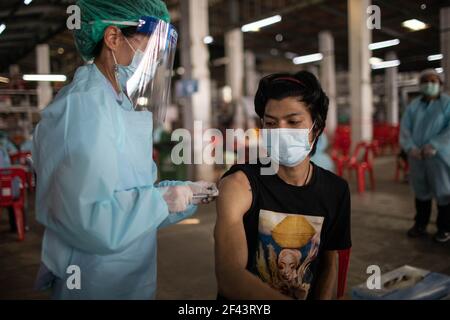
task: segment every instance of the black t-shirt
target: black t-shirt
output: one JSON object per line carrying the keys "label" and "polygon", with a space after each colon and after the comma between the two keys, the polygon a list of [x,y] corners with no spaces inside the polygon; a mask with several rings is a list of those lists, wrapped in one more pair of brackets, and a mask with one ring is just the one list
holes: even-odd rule
{"label": "black t-shirt", "polygon": [[311,181],[305,186],[297,186],[289,185],[277,175],[261,175],[261,165],[257,164],[234,165],[223,177],[241,170],[247,177],[251,186],[253,198],[251,207],[243,218],[248,250],[247,270],[258,276],[272,287],[289,296],[299,299],[311,299],[316,285],[318,265],[324,250],[343,250],[351,247],[350,223],[350,194],[347,182],[334,174],[313,164]]}

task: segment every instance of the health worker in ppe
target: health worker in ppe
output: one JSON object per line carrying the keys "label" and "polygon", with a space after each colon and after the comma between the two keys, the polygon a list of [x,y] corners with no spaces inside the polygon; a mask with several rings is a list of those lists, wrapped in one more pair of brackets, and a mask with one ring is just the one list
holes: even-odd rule
{"label": "health worker in ppe", "polygon": [[41,266],[36,283],[38,289],[52,288],[52,299],[154,299],[156,289],[156,252],[157,230],[191,216],[200,202],[209,202],[216,191],[215,184],[204,182],[192,183],[188,182],[164,181],[157,184],[157,169],[152,157],[152,130],[163,121],[169,90],[177,38],[177,33],[169,21],[169,14],[163,2],[158,0],[81,0],[77,2],[81,12],[81,29],[75,31],[76,45],[84,60],[93,62],[78,68],[72,82],[61,90],[50,105],[41,113],[41,120],[34,132],[32,153],[37,176],[36,213],[38,221],[46,227],[42,247]]}
{"label": "health worker in ppe", "polygon": [[419,237],[426,234],[426,228],[430,219],[433,198],[437,201],[438,210],[437,227],[438,231],[434,236],[434,240],[442,243],[450,240],[450,97],[441,92],[442,80],[439,74],[433,68],[422,72],[420,78],[421,95],[410,103],[404,114],[401,122],[400,141],[403,150],[407,151],[410,168],[410,177],[415,196],[416,216],[414,225],[408,232],[409,237]]}

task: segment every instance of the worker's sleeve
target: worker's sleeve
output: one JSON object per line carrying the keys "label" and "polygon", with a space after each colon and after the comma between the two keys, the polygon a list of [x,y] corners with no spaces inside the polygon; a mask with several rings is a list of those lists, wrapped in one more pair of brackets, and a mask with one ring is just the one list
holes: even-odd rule
{"label": "worker's sleeve", "polygon": [[400,144],[403,150],[407,153],[412,149],[417,147],[414,142],[412,138],[413,118],[412,120],[413,112],[413,104],[412,104],[407,107],[403,116],[401,120],[400,129]]}
{"label": "worker's sleeve", "polygon": [[[159,229],[175,224],[179,222],[192,216],[196,211],[198,207],[198,206],[190,204],[186,210],[182,212],[178,213],[169,213],[168,217],[159,225]],[[161,181],[157,186],[158,188],[162,188],[172,186],[182,185],[186,185],[190,182],[188,181],[170,181],[166,180],[168,181]]]}
{"label": "worker's sleeve", "polygon": [[[66,111],[61,114],[52,115],[50,108],[36,130],[33,151],[37,174],[37,220],[58,235],[61,239],[77,249],[93,254],[103,255],[120,252],[145,233],[155,231],[168,215],[168,207],[154,184],[150,169],[144,172],[148,177],[148,184],[137,183],[136,177],[142,168],[147,166],[145,160],[130,153],[119,155],[118,144],[129,141],[117,134],[118,127],[113,118],[114,106],[110,108],[102,101],[94,101],[88,98],[75,96],[69,101],[64,102]],[[124,177],[128,179],[129,188],[122,187]],[[139,141],[133,141],[135,148],[140,148]],[[132,168],[127,171],[123,168]]]}
{"label": "worker's sleeve", "polygon": [[437,154],[450,166],[450,101],[444,108],[445,112],[441,115],[444,119],[444,126],[441,132],[436,136],[431,139],[429,143],[437,150]]}

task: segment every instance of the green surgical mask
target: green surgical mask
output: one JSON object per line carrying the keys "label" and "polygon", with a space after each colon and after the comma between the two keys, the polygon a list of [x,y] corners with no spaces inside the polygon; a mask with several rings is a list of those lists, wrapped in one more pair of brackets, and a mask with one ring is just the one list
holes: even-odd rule
{"label": "green surgical mask", "polygon": [[439,95],[440,91],[440,85],[439,83],[431,82],[427,82],[422,84],[421,85],[421,90],[422,94],[428,97],[434,97]]}

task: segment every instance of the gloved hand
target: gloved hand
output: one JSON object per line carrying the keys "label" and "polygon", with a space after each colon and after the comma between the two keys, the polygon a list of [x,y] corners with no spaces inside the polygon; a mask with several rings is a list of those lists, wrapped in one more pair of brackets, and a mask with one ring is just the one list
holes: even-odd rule
{"label": "gloved hand", "polygon": [[432,145],[428,144],[423,147],[422,152],[424,158],[429,158],[435,156],[437,152],[435,148]]}
{"label": "gloved hand", "polygon": [[409,152],[409,155],[413,158],[420,160],[422,159],[422,153],[420,149],[416,148],[412,148]]}
{"label": "gloved hand", "polygon": [[193,192],[190,186],[186,185],[178,185],[165,187],[160,188],[163,198],[167,204],[170,213],[176,213],[186,211],[189,205],[193,200]]}
{"label": "gloved hand", "polygon": [[194,204],[201,204],[199,203],[205,204],[209,203],[214,200],[214,198],[218,196],[218,190],[215,183],[204,181],[198,181],[196,182],[190,182],[188,185],[193,193],[193,199],[191,203]]}

